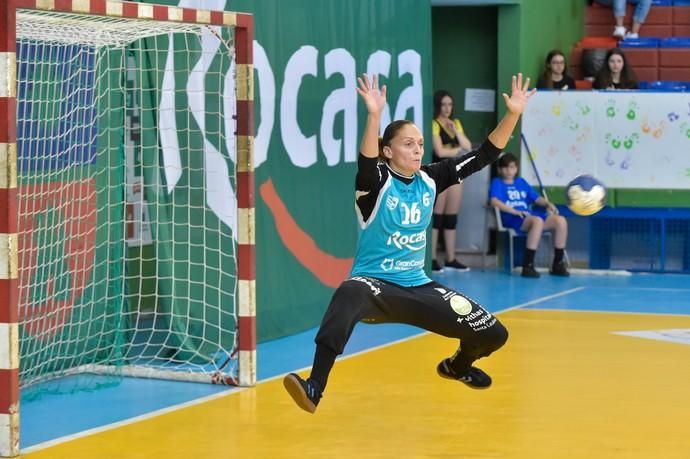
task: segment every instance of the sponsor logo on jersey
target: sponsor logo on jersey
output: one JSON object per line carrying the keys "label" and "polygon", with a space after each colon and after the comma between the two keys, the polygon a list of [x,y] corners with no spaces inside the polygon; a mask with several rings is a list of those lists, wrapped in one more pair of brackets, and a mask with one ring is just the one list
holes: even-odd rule
{"label": "sponsor logo on jersey", "polygon": [[390,271],[393,267],[395,261],[394,259],[386,258],[381,262],[380,266],[382,270],[386,271]]}
{"label": "sponsor logo on jersey", "polygon": [[424,249],[426,245],[426,230],[421,231],[421,232],[409,235],[402,235],[399,230],[390,235],[387,242],[387,245],[393,245],[400,249],[406,248],[413,251],[416,251]]}
{"label": "sponsor logo on jersey", "polygon": [[399,202],[399,198],[392,196],[388,196],[386,200],[386,205],[390,210],[394,210],[397,206]]}
{"label": "sponsor logo on jersey", "polygon": [[380,266],[383,271],[389,271],[393,270],[398,271],[404,271],[408,270],[413,269],[423,268],[424,264],[424,260],[398,260],[387,258],[381,262]]}

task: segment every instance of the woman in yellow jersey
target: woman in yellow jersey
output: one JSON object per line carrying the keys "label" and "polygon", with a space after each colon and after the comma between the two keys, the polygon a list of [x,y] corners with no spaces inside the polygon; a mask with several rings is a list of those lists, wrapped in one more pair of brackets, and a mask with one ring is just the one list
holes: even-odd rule
{"label": "woman in yellow jersey", "polygon": [[[437,259],[437,249],[439,233],[442,229],[445,245],[445,268],[462,271],[466,271],[470,269],[455,259],[456,231],[457,217],[462,201],[463,183],[458,183],[438,195],[434,209],[432,228],[432,269],[435,273],[444,271]],[[444,90],[439,90],[434,95],[434,118],[432,122],[432,144],[433,164],[443,159],[457,156],[463,151],[470,151],[472,146],[459,120],[453,118],[453,99],[450,93]]]}

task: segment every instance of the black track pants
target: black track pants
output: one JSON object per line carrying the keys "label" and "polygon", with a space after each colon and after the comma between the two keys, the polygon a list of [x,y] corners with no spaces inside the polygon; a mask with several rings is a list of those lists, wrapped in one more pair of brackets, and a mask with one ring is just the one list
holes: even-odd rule
{"label": "black track pants", "polygon": [[487,356],[502,346],[507,340],[508,332],[497,318],[474,301],[462,294],[438,283],[434,282],[418,287],[403,287],[368,277],[353,277],[343,282],[335,292],[323,319],[315,340],[317,345],[325,346],[336,354],[342,353],[355,325],[359,321],[370,323],[402,323],[416,326],[447,337],[460,339],[461,343],[461,351],[456,358],[469,365],[478,358]]}

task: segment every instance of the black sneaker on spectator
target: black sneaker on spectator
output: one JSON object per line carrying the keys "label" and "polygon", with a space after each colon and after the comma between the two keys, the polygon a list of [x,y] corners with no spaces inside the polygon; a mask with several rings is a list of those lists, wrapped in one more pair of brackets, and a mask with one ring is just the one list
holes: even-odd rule
{"label": "black sneaker on spectator", "polygon": [[566,277],[570,276],[565,260],[553,264],[551,269],[550,272],[551,275],[558,276]]}
{"label": "black sneaker on spectator", "polygon": [[450,269],[452,269],[458,271],[468,271],[471,269],[470,268],[456,260],[451,260],[453,261],[446,261],[444,267]]}
{"label": "black sneaker on spectator", "polygon": [[529,265],[524,265],[522,268],[521,276],[523,277],[532,278],[539,278],[540,274],[536,270],[532,264],[527,264]]}
{"label": "black sneaker on spectator", "polygon": [[451,379],[459,381],[474,389],[485,389],[491,386],[492,382],[491,377],[481,369],[471,366],[468,371],[461,374],[455,372],[450,365],[451,361],[451,358],[446,358],[437,365],[437,372],[440,377],[447,379]]}
{"label": "black sneaker on spectator", "polygon": [[443,272],[443,269],[437,261],[438,260],[432,260],[432,272],[439,273]]}

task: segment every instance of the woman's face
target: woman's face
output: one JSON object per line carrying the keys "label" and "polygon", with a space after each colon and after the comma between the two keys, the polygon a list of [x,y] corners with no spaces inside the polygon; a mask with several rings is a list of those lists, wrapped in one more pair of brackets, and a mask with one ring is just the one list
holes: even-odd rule
{"label": "woman's face", "polygon": [[552,73],[555,74],[560,75],[564,74],[565,70],[565,58],[563,55],[555,54],[549,62],[549,67]]}
{"label": "woman's face", "polygon": [[612,74],[619,74],[622,70],[624,66],[624,62],[622,56],[618,54],[613,54],[608,58],[608,63],[609,69]]}
{"label": "woman's face", "polygon": [[421,166],[424,153],[424,142],[422,134],[416,125],[409,123],[400,128],[392,139],[389,146],[383,148],[384,155],[389,159],[389,164],[394,171],[406,176],[410,176],[417,172]]}
{"label": "woman's face", "polygon": [[453,108],[453,99],[449,96],[445,96],[441,99],[440,114],[441,116],[449,119],[452,114]]}

